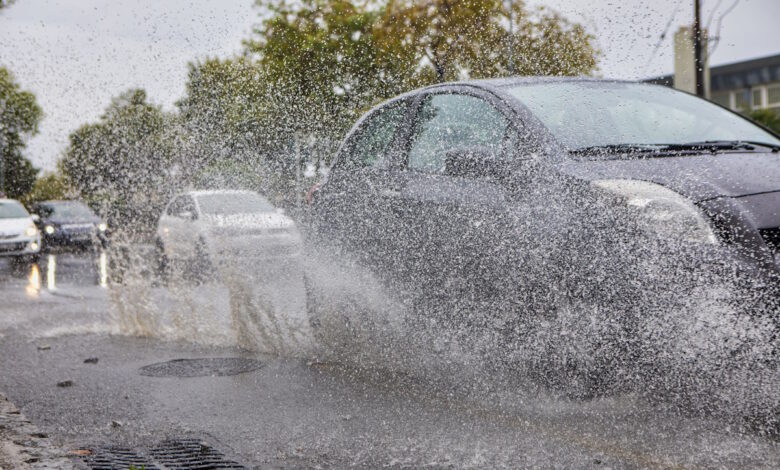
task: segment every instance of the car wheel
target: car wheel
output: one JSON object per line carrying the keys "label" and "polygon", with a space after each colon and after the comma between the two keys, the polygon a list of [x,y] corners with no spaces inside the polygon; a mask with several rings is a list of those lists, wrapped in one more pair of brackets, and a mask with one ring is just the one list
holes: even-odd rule
{"label": "car wheel", "polygon": [[169,280],[170,272],[170,266],[169,261],[166,255],[163,242],[158,238],[155,243],[155,251],[156,273],[160,281],[163,285],[167,285]]}
{"label": "car wheel", "polygon": [[205,240],[201,238],[196,245],[194,257],[191,264],[191,271],[195,280],[200,283],[207,281],[213,277],[214,269],[210,254],[209,254]]}

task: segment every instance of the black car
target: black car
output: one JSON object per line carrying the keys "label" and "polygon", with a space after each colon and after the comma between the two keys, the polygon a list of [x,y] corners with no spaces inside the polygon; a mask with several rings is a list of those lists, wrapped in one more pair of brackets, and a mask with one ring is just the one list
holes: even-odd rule
{"label": "black car", "polygon": [[[503,342],[542,341],[540,325],[555,324],[568,315],[575,329],[602,328],[590,337],[596,350],[607,337],[633,338],[639,326],[668,313],[690,308],[692,298],[754,309],[776,316],[780,237],[780,141],[777,136],[729,110],[686,93],[651,84],[572,78],[512,78],[438,85],[408,93],[375,107],[359,120],[340,147],[326,180],[312,193],[307,238],[325,260],[318,269],[326,273],[317,280],[316,268],[308,273],[309,302],[316,327],[328,313],[347,311],[347,305],[370,309],[377,297],[392,299],[419,320],[494,330]],[[346,275],[365,292],[337,281]],[[647,335],[669,335],[662,325]],[[589,311],[611,321],[590,321]],[[570,355],[585,357],[584,351],[571,347]],[[388,312],[376,311],[373,317],[382,319]],[[739,294],[719,294],[730,288]],[[549,348],[552,356],[563,348]]]}
{"label": "black car", "polygon": [[32,206],[32,212],[39,217],[37,224],[43,238],[43,249],[66,248],[90,248],[96,246],[105,246],[107,242],[107,225],[86,205],[79,201],[66,200],[62,201],[46,201],[37,203]]}

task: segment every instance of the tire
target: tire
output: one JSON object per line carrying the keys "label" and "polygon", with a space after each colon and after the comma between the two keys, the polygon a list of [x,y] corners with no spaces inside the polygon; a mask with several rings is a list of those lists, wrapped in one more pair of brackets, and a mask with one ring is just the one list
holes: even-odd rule
{"label": "tire", "polygon": [[199,283],[205,282],[213,278],[214,271],[214,267],[205,242],[201,237],[196,245],[194,257],[190,263],[190,267],[194,280]]}
{"label": "tire", "polygon": [[169,261],[165,253],[163,242],[159,238],[155,242],[155,257],[156,267],[155,271],[160,282],[163,286],[167,286],[170,276],[170,266]]}

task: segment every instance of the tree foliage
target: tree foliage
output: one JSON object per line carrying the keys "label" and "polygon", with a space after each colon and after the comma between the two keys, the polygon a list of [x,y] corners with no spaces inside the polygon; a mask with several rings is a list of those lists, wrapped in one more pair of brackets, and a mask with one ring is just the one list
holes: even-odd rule
{"label": "tree foliage", "polygon": [[67,178],[59,171],[54,172],[47,172],[37,178],[35,181],[31,191],[22,198],[22,202],[28,207],[37,202],[51,200],[59,200],[72,198],[77,195],[75,191],[69,184]]}
{"label": "tree foliage", "polygon": [[82,126],[70,135],[68,148],[61,162],[62,169],[72,185],[105,215],[114,221],[114,225],[120,227],[130,220],[151,226],[172,190],[170,174],[173,166],[174,140],[169,132],[171,117],[165,114],[159,107],[147,102],[145,90],[132,89],[113,99],[99,122]]}
{"label": "tree foliage", "polygon": [[776,133],[780,134],[780,114],[770,109],[760,109],[749,112],[748,116],[754,121],[770,129]]}
{"label": "tree foliage", "polygon": [[27,193],[32,187],[38,171],[23,155],[23,151],[26,146],[26,139],[38,133],[38,125],[43,116],[42,111],[32,93],[21,90],[11,73],[6,68],[0,67],[0,156],[1,160],[0,165],[2,186],[0,190],[5,192],[9,197],[18,198]]}

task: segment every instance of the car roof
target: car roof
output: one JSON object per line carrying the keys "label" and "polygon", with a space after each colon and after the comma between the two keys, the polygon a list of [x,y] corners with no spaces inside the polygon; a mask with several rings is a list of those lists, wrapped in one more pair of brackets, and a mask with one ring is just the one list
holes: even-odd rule
{"label": "car roof", "polygon": [[494,78],[469,80],[449,82],[429,86],[416,91],[442,87],[463,85],[489,89],[496,89],[522,85],[544,84],[551,83],[589,82],[594,83],[621,83],[644,84],[642,82],[627,80],[598,78],[582,76],[512,76],[514,77]]}

